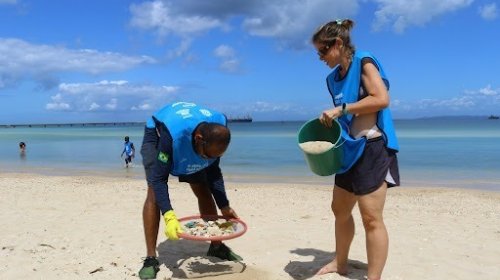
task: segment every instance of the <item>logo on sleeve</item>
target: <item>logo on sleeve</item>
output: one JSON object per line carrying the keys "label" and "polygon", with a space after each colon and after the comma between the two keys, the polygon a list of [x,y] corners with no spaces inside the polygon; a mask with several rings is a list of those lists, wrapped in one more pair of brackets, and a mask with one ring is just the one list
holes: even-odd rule
{"label": "logo on sleeve", "polygon": [[167,163],[169,156],[169,155],[163,152],[160,152],[158,156],[158,160],[164,163]]}

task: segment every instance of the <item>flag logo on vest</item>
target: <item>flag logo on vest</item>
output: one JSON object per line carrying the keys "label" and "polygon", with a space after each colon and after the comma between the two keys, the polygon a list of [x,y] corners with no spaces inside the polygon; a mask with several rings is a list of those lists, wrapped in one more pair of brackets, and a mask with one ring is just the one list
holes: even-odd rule
{"label": "flag logo on vest", "polygon": [[167,163],[169,157],[168,154],[164,153],[165,152],[160,152],[158,156],[158,160],[160,160],[162,162]]}

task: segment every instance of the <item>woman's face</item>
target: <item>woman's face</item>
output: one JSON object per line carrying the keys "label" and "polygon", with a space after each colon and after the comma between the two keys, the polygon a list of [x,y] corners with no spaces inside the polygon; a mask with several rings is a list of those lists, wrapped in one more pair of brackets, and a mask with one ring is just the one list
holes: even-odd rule
{"label": "woman's face", "polygon": [[315,42],[314,45],[317,51],[320,60],[324,61],[327,66],[331,68],[335,67],[339,62],[339,54],[338,49],[336,46],[336,40],[335,42],[330,45],[331,44],[327,44],[320,42]]}

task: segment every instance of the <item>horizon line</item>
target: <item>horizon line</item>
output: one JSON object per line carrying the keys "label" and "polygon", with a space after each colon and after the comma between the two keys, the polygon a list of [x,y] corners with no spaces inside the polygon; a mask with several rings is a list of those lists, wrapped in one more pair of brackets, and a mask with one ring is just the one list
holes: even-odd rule
{"label": "horizon line", "polygon": [[[49,127],[72,126],[115,126],[140,125],[144,125],[147,123],[144,121],[128,121],[124,122],[86,122],[64,123],[35,123],[13,124],[0,124],[0,127],[4,128],[27,127]],[[420,117],[406,118],[395,118],[394,121],[403,120],[435,119],[438,118],[486,118],[498,115],[443,115],[439,116]],[[253,120],[253,122],[305,122],[309,120]],[[228,119],[228,122],[237,122],[241,119]]]}

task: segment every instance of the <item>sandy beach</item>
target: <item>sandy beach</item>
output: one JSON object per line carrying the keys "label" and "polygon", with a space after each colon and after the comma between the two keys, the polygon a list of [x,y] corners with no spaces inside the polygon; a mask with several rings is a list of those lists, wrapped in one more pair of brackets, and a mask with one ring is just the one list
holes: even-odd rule
{"label": "sandy beach", "polygon": [[[136,279],[145,253],[142,223],[142,207],[146,191],[145,181],[139,179],[75,176],[50,176],[8,173],[0,175],[0,213],[2,228],[0,235],[0,279]],[[293,184],[227,183],[227,191],[232,206],[249,227],[247,234],[225,243],[244,258],[242,263],[226,262],[204,256],[208,247],[208,243],[184,240],[167,241],[161,229],[157,249],[162,267],[157,279],[189,279],[193,278],[214,279],[276,280],[283,279],[363,279],[366,272],[366,262],[364,232],[358,211],[354,211],[357,231],[350,252],[350,272],[345,278],[334,273],[315,278],[314,273],[332,258],[334,251],[333,216],[330,211],[331,187]],[[389,257],[383,275],[383,279],[500,279],[500,192],[406,186],[390,189],[385,210],[385,219],[390,238]],[[171,182],[171,198],[178,217],[197,214],[197,202],[188,185]]]}

